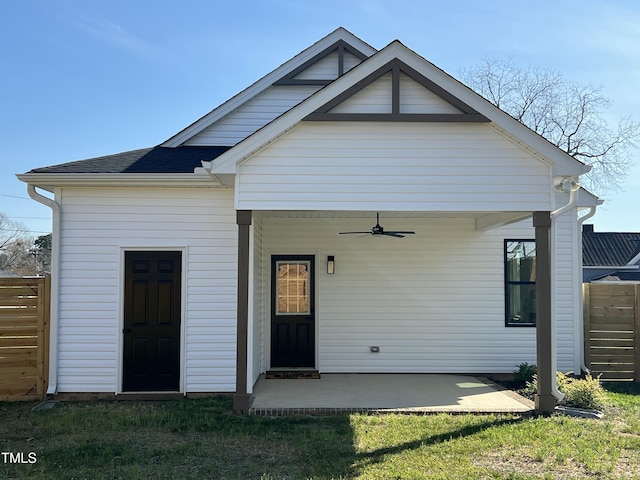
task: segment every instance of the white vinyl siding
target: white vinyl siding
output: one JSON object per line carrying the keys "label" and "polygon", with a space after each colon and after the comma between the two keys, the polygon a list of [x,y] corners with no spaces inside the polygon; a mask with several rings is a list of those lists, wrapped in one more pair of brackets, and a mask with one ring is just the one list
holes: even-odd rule
{"label": "white vinyl siding", "polygon": [[347,72],[358,65],[362,62],[362,60],[354,55],[346,51],[344,55],[344,62],[343,66],[345,74]]}
{"label": "white vinyl siding", "polygon": [[[381,224],[387,229],[413,229],[417,234],[402,239],[353,235],[339,235],[339,231],[368,230],[376,219],[353,219],[265,218],[263,222],[264,268],[268,265],[269,255],[300,252],[316,254],[318,291],[316,312],[319,370],[326,373],[353,372],[478,373],[512,372],[520,362],[536,362],[535,328],[507,328],[504,324],[504,282],[503,239],[508,238],[534,238],[531,220],[485,232],[475,231],[473,219],[385,218],[382,213]],[[558,350],[562,352],[558,367],[564,370],[573,368],[573,339],[568,325],[571,321],[560,303]],[[326,255],[335,255],[335,275],[326,275]],[[370,346],[379,346],[380,353],[370,353]],[[265,329],[269,330],[270,318],[264,317]]]}
{"label": "white vinyl siding", "polygon": [[233,146],[290,109],[317,91],[321,86],[272,86],[257,96],[193,137],[183,144],[187,146]]}
{"label": "white vinyl siding", "polygon": [[568,348],[569,344],[579,338],[578,333],[579,325],[580,293],[582,286],[582,272],[574,266],[581,263],[581,255],[582,237],[575,219],[578,213],[574,210],[570,210],[554,220],[554,233],[555,247],[553,260],[556,270],[555,285],[552,285],[552,296],[555,302],[557,318],[558,345],[557,349],[558,363],[561,371],[580,373],[580,358],[576,353],[581,345],[577,344],[572,348]]}
{"label": "white vinyl siding", "polygon": [[311,210],[482,211],[526,211],[551,210],[550,168],[531,154],[503,137],[486,124],[343,122],[306,122],[240,164],[236,205],[239,209]]}
{"label": "white vinyl siding", "polygon": [[186,283],[183,287],[182,301],[184,306],[183,331],[184,387],[187,392],[229,392],[235,390],[236,294],[237,276],[237,230],[233,206],[233,191],[229,189],[78,188],[62,190],[62,233],[61,240],[58,392],[116,392],[122,360],[121,341],[122,261],[122,251],[128,249],[182,250]]}
{"label": "white vinyl siding", "polygon": [[[324,57],[294,77],[297,80],[335,80],[338,76],[338,54],[337,51]],[[354,55],[348,52],[344,52],[343,62],[343,67],[345,73],[362,62],[360,59]]]}
{"label": "white vinyl siding", "polygon": [[406,75],[400,75],[400,114],[442,113],[449,114],[458,114],[462,112]]}
{"label": "white vinyl siding", "polygon": [[382,113],[387,114],[392,113],[392,97],[391,93],[392,85],[392,79],[390,73],[383,76],[372,83],[362,90],[356,93],[329,111],[332,113]]}
{"label": "white vinyl siding", "polygon": [[[392,113],[392,75],[389,73],[382,76],[332,109],[329,113],[377,113],[387,114]],[[400,96],[399,101],[400,113],[418,113],[422,114],[441,113],[460,113],[462,112],[403,73],[400,77]]]}

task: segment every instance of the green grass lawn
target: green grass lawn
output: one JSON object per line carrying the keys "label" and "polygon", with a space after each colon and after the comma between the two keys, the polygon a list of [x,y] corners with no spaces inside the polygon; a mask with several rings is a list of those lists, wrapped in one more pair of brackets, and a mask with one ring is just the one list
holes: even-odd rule
{"label": "green grass lawn", "polygon": [[[349,415],[325,417],[249,417],[232,414],[230,398],[217,398],[162,402],[62,403],[49,410],[32,411],[33,403],[0,403],[0,462],[0,478],[49,479],[204,479],[337,479],[344,478],[379,479],[577,479],[640,478],[640,386],[627,384],[609,387],[610,405],[603,420],[590,420],[556,416],[533,418],[510,415]],[[7,452],[22,453],[24,463],[11,463]]]}

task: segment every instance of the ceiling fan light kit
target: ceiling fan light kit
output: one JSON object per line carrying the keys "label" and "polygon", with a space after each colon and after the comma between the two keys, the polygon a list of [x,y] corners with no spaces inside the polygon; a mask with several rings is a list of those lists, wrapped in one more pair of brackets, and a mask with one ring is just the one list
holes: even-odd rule
{"label": "ceiling fan light kit", "polygon": [[379,211],[376,215],[376,225],[372,227],[369,231],[340,232],[341,235],[356,234],[362,235],[367,234],[374,236],[388,236],[398,238],[403,238],[407,235],[412,235],[416,233],[412,231],[389,231],[385,230],[380,224],[379,215]]}

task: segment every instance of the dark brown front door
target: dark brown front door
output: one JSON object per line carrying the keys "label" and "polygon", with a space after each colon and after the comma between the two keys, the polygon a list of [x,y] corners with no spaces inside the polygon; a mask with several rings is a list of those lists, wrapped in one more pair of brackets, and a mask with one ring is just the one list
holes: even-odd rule
{"label": "dark brown front door", "polygon": [[181,252],[171,251],[125,251],[124,336],[123,391],[178,391],[180,374],[181,276]]}
{"label": "dark brown front door", "polygon": [[300,256],[280,255],[272,256],[271,335],[271,368],[287,368],[302,367],[313,368],[315,364],[315,339],[314,294],[314,256]]}

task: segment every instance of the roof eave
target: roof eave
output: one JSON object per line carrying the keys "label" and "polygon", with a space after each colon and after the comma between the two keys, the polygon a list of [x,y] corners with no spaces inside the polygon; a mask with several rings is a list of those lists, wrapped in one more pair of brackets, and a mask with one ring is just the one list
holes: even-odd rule
{"label": "roof eave", "polygon": [[220,187],[224,185],[213,176],[205,173],[101,173],[75,173],[71,174],[55,173],[26,173],[17,175],[18,179],[28,184],[32,184],[50,191],[56,187],[99,187],[103,186],[142,187]]}

